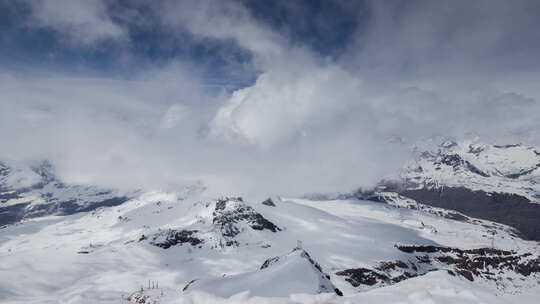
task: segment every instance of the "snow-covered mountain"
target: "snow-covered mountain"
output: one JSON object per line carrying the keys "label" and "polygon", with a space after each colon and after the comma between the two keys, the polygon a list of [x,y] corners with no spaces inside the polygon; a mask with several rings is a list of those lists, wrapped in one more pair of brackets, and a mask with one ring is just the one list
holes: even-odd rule
{"label": "snow-covered mountain", "polygon": [[259,268],[253,271],[229,276],[199,280],[194,279],[183,288],[183,292],[187,292],[193,290],[200,290],[220,296],[225,297],[229,297],[247,290],[251,295],[271,297],[285,297],[291,294],[298,293],[314,294],[327,293],[335,293],[342,296],[342,292],[334,286],[330,280],[330,276],[324,272],[320,265],[315,261],[311,257],[306,251],[299,247],[296,247],[288,254],[267,259]]}
{"label": "snow-covered mountain", "polygon": [[63,215],[91,211],[99,207],[120,205],[134,196],[136,192],[125,192],[88,185],[76,185],[66,184],[57,178],[53,165],[47,161],[24,162],[18,161],[1,161],[0,166],[0,226],[18,222],[22,220],[36,217],[52,215]]}
{"label": "snow-covered mountain", "polygon": [[[421,203],[413,198],[415,191],[447,191],[451,189],[467,189],[476,194],[495,195],[487,188],[473,188],[473,186],[510,179],[516,192],[504,193],[528,198],[527,205],[540,206],[533,201],[535,190],[526,190],[523,185],[534,184],[536,169],[516,177],[506,175],[526,171],[534,161],[512,162],[513,152],[505,159],[504,172],[497,161],[475,161],[473,155],[497,151],[501,155],[520,147],[520,156],[530,149],[521,146],[501,147],[491,146],[473,153],[459,145],[445,143],[435,154],[421,155],[416,161],[423,170],[409,166],[402,172],[402,184],[384,182],[376,191],[322,200],[275,197],[261,201],[232,196],[209,197],[201,186],[182,189],[176,192],[156,191],[125,192],[84,185],[69,185],[58,180],[51,164],[46,162],[30,165],[2,162],[0,219],[6,223],[0,230],[0,293],[5,303],[283,303],[352,303],[367,302],[390,303],[526,303],[540,294],[540,243],[522,239],[522,231],[501,223],[474,217],[462,212]],[[446,156],[455,154],[462,159],[447,163]],[[435,172],[446,172],[446,179],[439,179]],[[10,217],[14,206],[18,206],[17,217]],[[467,183],[466,175],[480,175]],[[462,181],[462,184],[449,184],[446,180]]]}
{"label": "snow-covered mountain", "polygon": [[521,196],[534,203],[540,203],[540,151],[533,147],[524,146],[519,144],[507,145],[494,145],[482,144],[471,141],[445,141],[433,149],[416,147],[416,159],[407,165],[401,176],[409,187],[428,188],[455,187],[465,187],[471,190],[515,194]]}
{"label": "snow-covered mountain", "polygon": [[[424,289],[424,285],[438,282],[439,294],[417,294],[419,300],[446,298],[451,293],[460,300],[482,299],[511,301],[527,295],[511,296],[537,286],[539,269],[538,243],[519,239],[508,227],[484,221],[465,221],[452,219],[422,210],[414,210],[377,202],[353,200],[315,201],[299,199],[274,199],[269,203],[246,201],[239,198],[207,198],[201,193],[188,196],[159,191],[144,193],[120,205],[102,208],[86,213],[30,219],[18,225],[9,225],[0,230],[0,273],[9,280],[0,280],[0,289],[7,303],[38,302],[89,302],[112,303],[143,298],[161,303],[206,300],[219,303],[221,297],[233,296],[240,302],[256,300],[260,296],[274,295],[274,301],[297,303],[318,301],[323,302],[349,303],[385,292],[399,294],[402,286],[415,294]],[[301,240],[303,249],[287,254]],[[455,290],[467,286],[468,294],[456,294]],[[251,292],[250,296],[236,294],[242,291]],[[341,298],[333,288],[345,294]],[[153,281],[154,290],[146,284]]]}
{"label": "snow-covered mountain", "polygon": [[445,141],[436,145],[418,145],[415,149],[415,158],[400,172],[399,177],[383,181],[374,193],[359,193],[360,197],[371,196],[377,198],[399,195],[427,205],[457,211],[470,216],[506,224],[519,230],[522,236],[529,239],[540,240],[540,169],[540,153],[538,149],[518,144],[512,145],[497,145],[481,144],[475,141]]}

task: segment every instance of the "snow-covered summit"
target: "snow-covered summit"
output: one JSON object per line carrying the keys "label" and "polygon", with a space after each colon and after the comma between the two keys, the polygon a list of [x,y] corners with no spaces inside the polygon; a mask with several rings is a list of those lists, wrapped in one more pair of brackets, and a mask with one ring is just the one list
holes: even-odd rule
{"label": "snow-covered summit", "polygon": [[166,249],[175,246],[189,245],[201,248],[206,247],[213,249],[222,249],[255,243],[269,246],[266,241],[268,235],[282,231],[279,227],[262,215],[240,197],[226,197],[212,200],[196,202],[191,205],[186,205],[178,207],[185,210],[183,216],[175,221],[170,223],[163,219],[160,224],[165,225],[166,229],[159,227],[144,234],[139,238],[139,242],[147,241],[152,245]]}
{"label": "snow-covered summit", "polygon": [[473,141],[445,141],[434,148],[424,149],[417,147],[415,151],[416,157],[404,169],[401,173],[401,177],[406,183],[408,187],[429,188],[454,187],[463,187],[473,190],[481,190],[487,192],[499,192],[510,193],[524,196],[532,202],[540,202],[540,150],[519,144],[507,145],[496,145],[484,144]]}
{"label": "snow-covered summit", "polygon": [[540,240],[540,183],[540,153],[538,149],[521,144],[503,145],[496,145],[481,143],[476,139],[459,141],[447,140],[434,145],[434,141],[421,142],[415,146],[415,157],[403,169],[397,178],[390,178],[381,182],[375,193],[375,197],[387,197],[390,192],[425,205],[456,211],[465,215],[505,224],[517,229],[526,238]]}
{"label": "snow-covered summit", "polygon": [[244,273],[228,276],[197,280],[193,280],[184,287],[184,292],[189,292],[193,290],[205,291],[220,296],[229,297],[238,293],[248,291],[250,295],[255,296],[280,297],[285,297],[295,293],[317,294],[318,293],[335,293],[342,296],[342,292],[334,286],[330,280],[330,276],[324,272],[321,266],[304,250],[300,248],[294,248],[291,252],[285,255],[274,257],[266,260],[259,269]]}

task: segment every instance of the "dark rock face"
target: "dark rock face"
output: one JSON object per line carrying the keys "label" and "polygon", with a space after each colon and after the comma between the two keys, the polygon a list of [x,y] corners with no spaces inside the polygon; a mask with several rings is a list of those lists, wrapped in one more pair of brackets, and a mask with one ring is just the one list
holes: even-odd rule
{"label": "dark rock face", "polygon": [[279,257],[272,257],[274,258],[270,258],[266,260],[265,261],[261,266],[260,268],[261,270],[264,269],[268,268],[271,265],[277,262],[278,260],[279,262]]}
{"label": "dark rock face", "polygon": [[423,257],[427,257],[430,263],[436,261],[453,267],[456,272],[462,275],[471,281],[476,277],[482,277],[489,280],[496,280],[496,275],[505,272],[514,272],[526,277],[532,274],[540,274],[540,255],[535,256],[531,253],[518,254],[513,251],[502,250],[493,248],[481,248],[464,250],[456,248],[432,246],[395,246],[401,251],[414,254],[427,254]]}
{"label": "dark rock face", "polygon": [[[167,249],[173,246],[187,244],[194,246],[204,243],[204,241],[196,236],[198,230],[179,230],[169,229],[169,230],[157,233],[152,236],[150,243],[155,246]],[[147,237],[143,235],[138,241],[146,240]]]}
{"label": "dark rock face", "polygon": [[489,177],[489,175],[485,173],[473,165],[468,161],[462,159],[460,155],[454,154],[450,154],[448,155],[444,155],[440,160],[440,162],[435,162],[453,167],[455,171],[456,170],[461,167],[465,167],[466,168],[470,171],[481,176],[485,177]]}
{"label": "dark rock face", "polygon": [[504,145],[494,145],[495,148],[504,149],[506,148],[519,147],[522,145],[520,144],[508,144]]}
{"label": "dark rock face", "polygon": [[346,269],[335,274],[345,276],[345,280],[355,287],[376,285],[381,286],[392,284],[436,270],[447,270],[450,275],[459,275],[470,281],[480,278],[486,280],[500,282],[506,279],[509,273],[513,273],[526,277],[533,275],[540,276],[540,256],[529,253],[519,254],[515,252],[491,248],[463,249],[430,245],[424,246],[414,246],[396,245],[397,249],[412,256],[406,261],[398,261],[382,262],[373,269],[362,268]]}
{"label": "dark rock face", "polygon": [[[321,266],[315,261],[314,261],[308,253],[307,251],[303,250],[302,251],[302,257],[306,258],[319,272],[323,273],[326,278],[329,279],[330,279],[330,276],[324,273]],[[298,250],[302,250],[300,249],[295,249]]]}
{"label": "dark rock face", "polygon": [[215,209],[213,213],[213,224],[220,228],[223,237],[227,239],[226,246],[238,245],[238,242],[233,239],[242,231],[237,224],[241,223],[246,223],[251,229],[258,230],[267,230],[273,232],[281,231],[280,228],[265,218],[259,213],[255,211],[252,207],[247,205],[239,198],[225,198],[217,201]]}
{"label": "dark rock face", "polygon": [[276,206],[272,199],[270,198],[267,199],[261,203],[264,205],[274,207]]}
{"label": "dark rock face", "polygon": [[[419,270],[415,263],[411,262],[406,263],[402,261],[389,261],[387,262],[382,262],[373,269],[363,268],[347,269],[336,273],[336,275],[345,276],[345,280],[350,283],[354,287],[358,287],[362,285],[371,286],[378,285],[383,286],[397,283],[406,279],[412,278],[426,273]],[[417,263],[423,263],[426,261],[418,260]]]}
{"label": "dark rock face", "polygon": [[366,268],[357,268],[355,269],[348,269],[335,273],[339,276],[344,276],[348,277],[345,280],[350,283],[354,287],[358,287],[364,285],[372,286],[378,283],[384,282],[388,282],[391,280],[387,276]]}
{"label": "dark rock face", "polygon": [[182,290],[184,293],[187,289],[188,291],[188,289],[190,286],[191,285],[197,281],[198,280],[194,279],[192,280],[186,284],[184,288]]}
{"label": "dark rock face", "polygon": [[11,224],[15,223],[25,218],[25,209],[29,203],[25,203],[27,204],[16,204],[18,205],[5,206],[5,207],[0,205],[0,227]]}
{"label": "dark rock face", "polygon": [[395,247],[401,251],[408,253],[417,253],[415,252],[424,253],[432,253],[439,252],[450,253],[454,253],[462,255],[465,254],[488,255],[498,255],[507,256],[515,253],[512,251],[504,250],[493,248],[486,248],[468,249],[464,249],[466,250],[456,248],[435,246],[431,245],[420,245],[418,246],[414,245],[412,246],[400,245]]}
{"label": "dark rock face", "polygon": [[470,216],[505,224],[518,229],[524,237],[533,240],[540,240],[540,204],[533,204],[526,198],[515,194],[503,193],[489,193],[482,191],[475,191],[461,187],[446,187],[441,189],[425,189],[404,190],[400,191],[401,195],[411,198],[423,204],[458,211]]}

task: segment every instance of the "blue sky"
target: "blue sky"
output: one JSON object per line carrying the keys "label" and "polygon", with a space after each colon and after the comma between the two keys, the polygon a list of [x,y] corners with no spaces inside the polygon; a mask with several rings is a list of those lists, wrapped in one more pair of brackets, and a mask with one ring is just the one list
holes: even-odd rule
{"label": "blue sky", "polygon": [[[106,12],[113,22],[125,29],[129,42],[106,39],[90,46],[70,43],[65,43],[66,38],[61,31],[46,25],[36,25],[32,17],[35,12],[29,1],[1,1],[0,6],[0,28],[2,32],[0,43],[1,52],[0,57],[3,69],[18,71],[41,69],[52,69],[75,73],[82,73],[114,77],[128,77],[133,73],[153,65],[164,65],[176,59],[186,60],[206,69],[208,81],[223,84],[246,85],[253,81],[257,72],[244,70],[245,74],[240,78],[229,71],[238,69],[252,60],[250,53],[239,47],[232,40],[210,39],[200,39],[181,27],[172,29],[163,25],[158,14],[153,7],[158,6],[157,1],[152,4],[148,1],[104,1]],[[322,56],[339,56],[344,50],[349,40],[367,15],[366,3],[358,1],[343,6],[339,1],[237,1],[260,23],[283,33],[292,43],[305,45]],[[131,19],[122,16],[128,12],[137,17]],[[58,10],[62,9],[62,5],[58,5]]]}
{"label": "blue sky", "polygon": [[[369,186],[400,167],[414,143],[431,138],[470,138],[503,144],[521,142],[540,146],[540,59],[540,2],[531,0],[428,1],[370,0],[305,1],[205,0],[122,1],[118,0],[0,0],[0,137],[11,144],[0,151],[0,157],[21,158],[47,158],[56,162],[65,180],[127,187],[178,186],[198,180],[220,190],[298,194],[308,192],[349,190],[359,186]],[[395,146],[397,136],[404,144]]]}
{"label": "blue sky", "polygon": [[[424,1],[369,1],[351,0],[327,1],[316,0],[283,1],[230,0],[218,5],[241,7],[252,19],[246,27],[255,25],[267,28],[281,35],[290,46],[303,46],[318,56],[338,61],[350,60],[354,68],[377,68],[386,73],[402,71],[420,73],[439,53],[442,59],[469,66],[468,59],[485,69],[528,69],[537,67],[534,61],[540,48],[537,31],[539,24],[536,17],[540,9],[535,1],[516,1],[511,4],[500,1],[480,1],[470,4],[465,1],[441,4]],[[42,69],[125,78],[153,66],[163,66],[175,60],[191,62],[204,71],[208,82],[220,84],[231,83],[235,87],[252,83],[260,71],[248,65],[253,61],[253,53],[239,45],[236,37],[202,37],[181,24],[164,21],[165,7],[176,6],[181,10],[195,8],[197,1],[146,1],[92,0],[83,5],[84,1],[71,1],[74,5],[66,9],[62,1],[14,1],[0,1],[0,28],[2,32],[0,39],[0,60],[3,69],[14,71]],[[98,27],[100,22],[108,22],[122,30],[121,36],[104,36],[90,43],[68,42],[74,38],[66,37],[66,33],[77,27]],[[77,10],[90,12],[89,7],[100,8],[94,19],[77,21]],[[358,59],[369,52],[368,62]],[[72,14],[73,20],[57,17]],[[49,3],[49,10],[43,10],[43,3]],[[74,35],[87,36],[89,32],[81,32]],[[391,71],[385,70],[391,65],[397,67]],[[394,55],[391,51],[403,51]]]}

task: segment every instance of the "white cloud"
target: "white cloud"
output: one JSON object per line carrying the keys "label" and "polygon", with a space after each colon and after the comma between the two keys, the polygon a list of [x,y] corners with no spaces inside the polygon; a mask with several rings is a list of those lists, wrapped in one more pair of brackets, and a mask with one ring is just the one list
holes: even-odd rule
{"label": "white cloud", "polygon": [[162,120],[161,124],[162,128],[166,129],[170,129],[176,127],[181,121],[186,119],[190,116],[189,109],[188,109],[184,106],[180,104],[173,104],[165,113]]}
{"label": "white cloud", "polygon": [[[228,94],[210,94],[193,64],[176,63],[142,72],[131,81],[5,77],[0,83],[3,99],[0,108],[0,136],[12,143],[0,153],[30,157],[43,153],[59,161],[66,177],[74,181],[100,182],[115,185],[153,187],[168,184],[179,184],[201,179],[217,192],[300,194],[304,192],[350,190],[357,186],[371,186],[384,175],[395,170],[407,156],[403,146],[389,143],[390,138],[403,138],[407,144],[432,135],[461,136],[471,131],[498,142],[522,141],[540,144],[539,68],[526,49],[519,61],[532,63],[525,69],[516,69],[511,55],[513,48],[493,50],[532,20],[522,6],[509,8],[513,14],[524,17],[514,26],[502,14],[506,5],[475,4],[459,21],[453,20],[464,8],[463,3],[438,5],[425,4],[420,15],[413,5],[400,11],[392,5],[374,3],[374,15],[366,28],[361,28],[345,54],[336,59],[323,58],[306,46],[288,41],[286,37],[254,19],[239,2],[209,1],[198,2],[170,1],[155,7],[167,26],[189,31],[201,39],[231,40],[254,55],[254,70],[261,72],[256,83]],[[109,20],[98,6],[87,11],[85,27]],[[95,34],[91,41],[103,40],[102,30],[85,29]],[[517,41],[521,43],[533,34],[519,34]],[[487,21],[476,20],[480,13],[488,15]],[[495,22],[500,15],[502,24]]]}
{"label": "white cloud", "polygon": [[234,138],[240,136],[255,144],[266,146],[284,142],[307,134],[321,127],[332,127],[337,116],[344,115],[358,102],[354,96],[360,92],[360,81],[352,75],[335,66],[326,67],[311,65],[307,65],[297,69],[279,68],[270,70],[260,75],[253,86],[235,91],[227,104],[222,107],[217,114],[213,124],[213,134]]}
{"label": "white cloud", "polygon": [[86,45],[91,45],[104,40],[128,40],[127,32],[112,20],[107,11],[106,6],[103,0],[28,0],[27,2],[31,8],[32,16],[29,26],[47,27],[66,35],[70,43],[74,43]]}
{"label": "white cloud", "polygon": [[207,0],[195,1],[177,1],[171,0],[164,3],[160,8],[159,13],[163,18],[163,22],[169,26],[185,28],[197,36],[225,40],[229,39],[235,41],[240,47],[244,48],[265,59],[273,58],[284,55],[286,41],[284,37],[278,33],[261,24],[250,15],[249,11],[238,2],[232,1]]}

